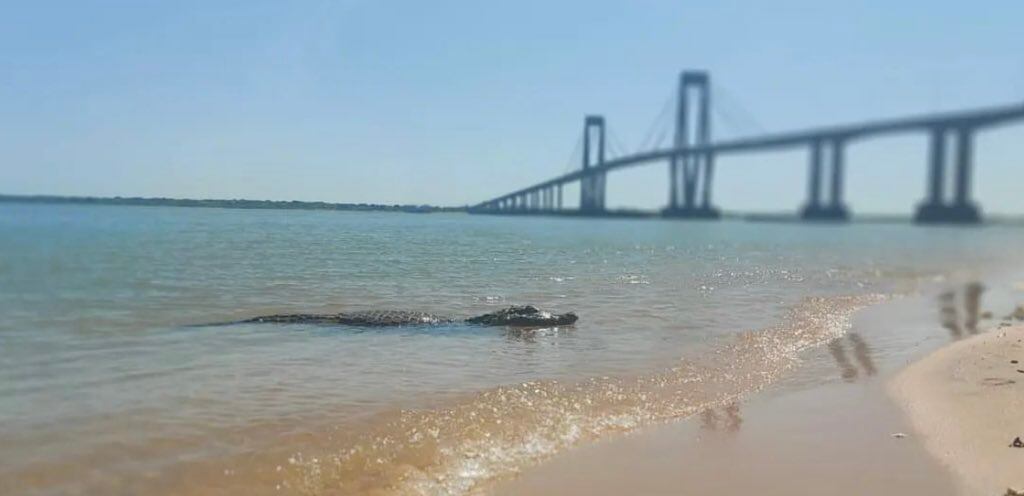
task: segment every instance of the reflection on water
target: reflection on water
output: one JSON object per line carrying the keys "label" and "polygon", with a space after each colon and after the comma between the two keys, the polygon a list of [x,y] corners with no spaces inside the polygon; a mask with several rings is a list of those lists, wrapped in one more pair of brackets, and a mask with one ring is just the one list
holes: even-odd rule
{"label": "reflection on water", "polygon": [[977,334],[978,330],[977,326],[979,310],[980,297],[985,288],[979,283],[973,282],[965,285],[965,300],[964,305],[966,314],[965,327],[972,334]]}
{"label": "reflection on water", "polygon": [[857,333],[850,332],[847,337],[853,345],[854,357],[868,376],[876,375],[877,369],[871,357],[871,349],[861,335]]}
{"label": "reflection on water", "polygon": [[734,401],[721,408],[721,414],[713,408],[707,408],[702,411],[701,416],[701,428],[705,430],[716,431],[721,430],[731,433],[737,432],[740,428],[743,420],[740,414],[739,404]]}
{"label": "reflection on water", "polygon": [[939,295],[940,311],[940,324],[949,331],[953,340],[959,340],[966,334],[978,334],[979,313],[981,296],[985,289],[983,285],[977,282],[965,284],[960,292],[962,296],[962,304],[964,317],[961,321],[958,305],[957,291],[951,290],[946,291]]}
{"label": "reflection on water", "polygon": [[953,340],[957,340],[961,338],[963,333],[959,323],[955,302],[955,293],[951,291],[946,291],[939,296],[940,306],[940,319],[941,325],[949,331]]}
{"label": "reflection on water", "polygon": [[[873,376],[878,372],[871,355],[871,348],[860,334],[851,331],[843,338],[836,338],[828,344],[829,351],[840,370],[840,374],[843,380],[849,382],[855,381],[862,370],[866,376]],[[844,340],[849,341],[856,365],[849,358]]]}
{"label": "reflection on water", "polygon": [[[955,341],[980,332],[979,323],[982,319],[991,318],[991,312],[981,312],[981,298],[986,289],[984,285],[977,281],[971,281],[957,288],[945,290],[938,295],[940,325],[949,332],[951,339]],[[844,336],[834,339],[828,343],[828,350],[840,372],[840,377],[847,382],[854,382],[860,377],[876,376],[878,369],[872,356],[873,351],[863,335],[856,332],[851,332]]]}
{"label": "reflection on water", "polygon": [[828,346],[830,352],[840,369],[843,380],[850,382],[854,381],[858,374],[858,370],[854,366],[847,356],[846,351],[843,345],[841,338],[837,338],[830,342]]}
{"label": "reflection on water", "polygon": [[537,343],[538,338],[558,336],[573,329],[573,327],[570,326],[566,327],[530,328],[507,327],[503,329],[503,334],[508,342]]}

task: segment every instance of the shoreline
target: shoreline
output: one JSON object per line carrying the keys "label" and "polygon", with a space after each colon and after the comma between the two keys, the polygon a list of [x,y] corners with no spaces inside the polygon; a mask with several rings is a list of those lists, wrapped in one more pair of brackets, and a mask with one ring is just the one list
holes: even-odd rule
{"label": "shoreline", "polygon": [[1024,448],[1014,449],[1010,445],[1017,436],[1024,437],[1024,362],[1024,323],[1008,327],[1003,327],[950,344],[911,364],[898,374],[889,384],[890,393],[902,407],[927,450],[951,472],[956,475],[962,494],[995,495],[1012,494],[1007,490],[1024,491]]}
{"label": "shoreline", "polygon": [[809,351],[803,363],[788,378],[759,393],[739,397],[734,403],[711,408],[683,420],[571,450],[491,488],[494,495],[505,496],[532,494],[593,495],[638,494],[829,494],[848,496],[865,494],[956,495],[956,476],[928,451],[907,414],[890,392],[889,383],[910,364],[960,341],[941,320],[947,300],[926,294],[869,306],[855,313],[853,326],[843,336]]}
{"label": "shoreline", "polygon": [[[283,488],[315,493],[329,489],[324,482],[339,480],[373,462],[393,465],[369,477],[361,476],[354,487],[349,480],[337,494],[400,494],[415,493],[484,494],[525,471],[547,466],[547,462],[603,442],[666,425],[672,420],[692,417],[709,408],[726,408],[738,399],[764,388],[795,367],[800,352],[835,339],[857,311],[888,299],[883,295],[870,293],[862,295],[806,298],[789,309],[782,321],[766,328],[738,333],[722,341],[711,353],[682,359],[674,366],[633,376],[592,378],[571,384],[554,380],[531,381],[474,393],[461,402],[442,409],[404,412],[400,419],[361,436],[347,453],[332,458],[326,453],[285,467]],[[397,443],[380,439],[401,439],[410,432],[414,438]],[[431,433],[429,438],[415,433]]]}

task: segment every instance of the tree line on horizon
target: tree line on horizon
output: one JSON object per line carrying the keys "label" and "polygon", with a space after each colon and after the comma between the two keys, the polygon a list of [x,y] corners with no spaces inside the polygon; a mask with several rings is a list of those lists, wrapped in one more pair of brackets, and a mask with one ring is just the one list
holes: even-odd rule
{"label": "tree line on horizon", "polygon": [[450,212],[465,212],[467,207],[443,207],[430,205],[353,203],[341,203],[276,200],[220,199],[192,199],[125,197],[91,197],[44,195],[0,195],[0,202],[15,203],[81,204],[148,206],[202,207],[207,208],[321,210],[356,211],[391,211],[415,213]]}

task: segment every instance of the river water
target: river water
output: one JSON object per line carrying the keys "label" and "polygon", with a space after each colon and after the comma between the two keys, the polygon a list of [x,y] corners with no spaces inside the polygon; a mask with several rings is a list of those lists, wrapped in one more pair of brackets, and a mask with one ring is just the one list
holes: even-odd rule
{"label": "river water", "polygon": [[[930,228],[893,224],[813,226],[799,224],[555,218],[144,207],[0,204],[0,437],[0,486],[9,494],[466,494],[580,443],[689,415],[707,404],[760,389],[800,363],[800,353],[842,335],[855,309],[940,281],[1020,267],[1024,230],[1012,227]],[[391,329],[269,324],[208,325],[268,314],[394,309],[467,316],[524,303],[581,315],[575,327],[520,332],[458,325]]]}

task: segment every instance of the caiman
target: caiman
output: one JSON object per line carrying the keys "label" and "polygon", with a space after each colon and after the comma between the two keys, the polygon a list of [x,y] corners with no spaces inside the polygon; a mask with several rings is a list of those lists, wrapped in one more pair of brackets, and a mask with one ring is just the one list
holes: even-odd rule
{"label": "caiman", "polygon": [[371,327],[402,326],[424,326],[454,324],[463,324],[485,326],[528,327],[552,327],[573,325],[579,318],[574,312],[559,314],[543,311],[531,305],[522,306],[512,306],[473,317],[465,318],[438,315],[422,312],[398,311],[366,311],[329,314],[279,314],[262,316],[235,322],[240,323],[320,324]]}

